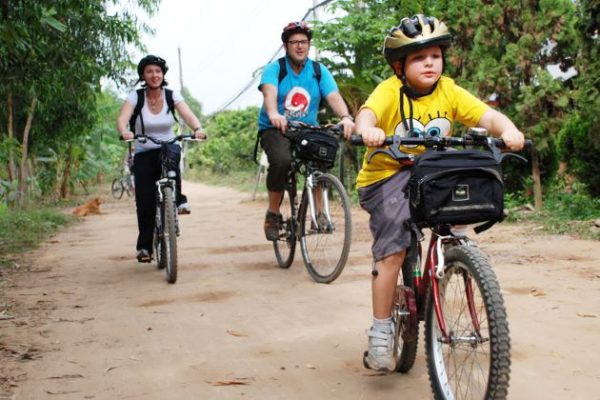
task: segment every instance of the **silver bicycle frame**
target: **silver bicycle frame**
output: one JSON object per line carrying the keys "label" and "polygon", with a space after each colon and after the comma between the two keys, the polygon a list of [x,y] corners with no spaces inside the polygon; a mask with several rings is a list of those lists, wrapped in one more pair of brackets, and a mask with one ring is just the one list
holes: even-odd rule
{"label": "silver bicycle frame", "polygon": [[[318,227],[317,212],[315,203],[313,190],[316,188],[315,183],[316,173],[311,173],[306,179],[306,183],[307,193],[311,215],[311,219],[314,225]],[[323,187],[322,194],[323,208],[323,212],[328,222],[331,223],[331,218],[329,204],[328,189]]]}

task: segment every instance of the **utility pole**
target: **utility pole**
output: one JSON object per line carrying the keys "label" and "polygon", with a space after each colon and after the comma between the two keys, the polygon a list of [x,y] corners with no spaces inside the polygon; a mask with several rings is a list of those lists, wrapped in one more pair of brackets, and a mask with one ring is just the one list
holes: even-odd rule
{"label": "utility pole", "polygon": [[[317,21],[319,20],[318,11],[318,7],[316,7],[318,4],[320,0],[313,0],[313,21]],[[314,51],[314,59],[317,60],[319,56],[319,52],[317,48],[315,47],[313,47]]]}
{"label": "utility pole", "polygon": [[[184,86],[183,83],[182,60],[181,53],[181,49],[178,45],[178,64],[179,68],[180,86],[180,92],[183,93]],[[186,163],[185,160],[186,151],[185,141],[180,141],[182,150],[181,152],[180,167],[180,172],[182,176],[184,172]],[[185,127],[183,119],[180,115],[179,122],[179,133],[183,135]]]}

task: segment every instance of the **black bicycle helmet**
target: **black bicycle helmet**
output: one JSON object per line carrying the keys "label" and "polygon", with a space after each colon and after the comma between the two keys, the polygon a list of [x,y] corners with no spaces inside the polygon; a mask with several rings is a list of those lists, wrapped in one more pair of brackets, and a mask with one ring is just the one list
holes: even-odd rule
{"label": "black bicycle helmet", "polygon": [[384,56],[389,64],[397,60],[405,58],[408,53],[433,45],[438,45],[445,49],[451,45],[451,36],[445,24],[434,17],[427,17],[422,14],[418,14],[410,18],[406,17],[401,20],[399,25],[393,27],[385,38],[384,43]]}
{"label": "black bicycle helmet", "polygon": [[138,64],[137,69],[139,80],[143,82],[143,73],[146,66],[151,65],[156,65],[160,67],[164,76],[168,70],[167,62],[162,58],[154,55],[148,55],[143,57]]}
{"label": "black bicycle helmet", "polygon": [[282,43],[286,43],[289,38],[292,34],[299,33],[305,34],[308,38],[308,40],[312,40],[312,32],[309,26],[303,20],[298,22],[291,22],[284,27],[281,36]]}

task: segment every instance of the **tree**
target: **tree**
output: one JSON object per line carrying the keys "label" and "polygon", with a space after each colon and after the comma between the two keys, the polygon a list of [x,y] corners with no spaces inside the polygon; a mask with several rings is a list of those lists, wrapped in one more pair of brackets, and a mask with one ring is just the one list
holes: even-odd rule
{"label": "tree", "polygon": [[600,197],[600,174],[590,172],[595,170],[600,163],[600,113],[600,62],[599,44],[600,22],[600,0],[583,0],[577,3],[580,18],[578,28],[582,44],[577,64],[578,76],[574,79],[576,90],[576,110],[565,125],[561,133],[562,157],[574,174],[583,182],[587,184],[588,190],[592,196]]}
{"label": "tree", "polygon": [[572,65],[577,49],[577,39],[574,28],[576,20],[575,9],[572,0],[538,1],[470,0],[459,2],[445,0],[439,2],[440,15],[448,24],[455,38],[449,58],[449,68],[460,84],[471,89],[484,99],[495,94],[499,109],[508,115],[535,145],[532,154],[532,169],[536,209],[541,209],[542,203],[541,177],[543,172],[550,177],[556,165],[555,142],[565,114],[569,109],[573,95],[566,83],[550,75],[548,67],[558,64],[564,72]]}
{"label": "tree", "polygon": [[322,57],[321,61],[327,66],[336,78],[342,94],[349,106],[351,112],[355,114],[377,84],[391,75],[392,71],[384,59],[382,46],[385,33],[392,27],[398,24],[401,17],[417,13],[420,9],[420,3],[412,0],[401,2],[390,0],[338,0],[329,7],[330,12],[339,16],[328,21],[315,24],[315,33],[313,40]]}
{"label": "tree", "polygon": [[[1,126],[7,126],[6,132],[0,134],[20,143],[21,156],[18,170],[11,148],[8,156],[7,175],[10,180],[19,178],[20,203],[26,201],[29,178],[30,143],[45,143],[52,148],[77,142],[86,132],[91,115],[95,112],[93,99],[100,90],[100,78],[105,77],[122,81],[126,69],[130,66],[128,45],[141,46],[140,33],[145,27],[132,12],[125,8],[118,12],[108,11],[119,3],[115,0],[106,1],[56,0],[50,3],[31,0],[16,0],[2,3],[0,10],[0,71],[6,84],[0,87],[0,103],[4,103],[6,112],[0,115]],[[157,10],[159,0],[138,0],[137,5],[150,14]],[[34,123],[36,114],[40,121],[46,121],[46,126]],[[54,129],[52,122],[58,123],[60,129]],[[65,169],[71,165],[67,158]]]}

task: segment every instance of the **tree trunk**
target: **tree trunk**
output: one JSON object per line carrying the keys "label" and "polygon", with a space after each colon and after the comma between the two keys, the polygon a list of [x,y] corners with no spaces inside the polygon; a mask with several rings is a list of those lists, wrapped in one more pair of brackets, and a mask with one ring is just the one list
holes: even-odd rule
{"label": "tree trunk", "polygon": [[535,210],[538,212],[542,210],[543,201],[542,200],[542,191],[540,170],[539,161],[538,155],[536,150],[532,148],[532,172],[534,196],[535,206]]}
{"label": "tree trunk", "polygon": [[61,199],[66,199],[69,195],[69,183],[71,170],[72,158],[72,152],[69,146],[66,157],[65,167],[60,188],[60,193]]}
{"label": "tree trunk", "polygon": [[[14,134],[13,109],[13,97],[10,91],[7,96],[7,127],[8,139],[10,140],[14,138]],[[8,160],[8,180],[11,181],[17,179],[17,170],[14,157],[14,152],[12,147],[9,147]]]}
{"label": "tree trunk", "polygon": [[21,157],[19,183],[19,205],[22,206],[26,203],[28,189],[27,187],[28,169],[28,165],[27,161],[28,157],[28,146],[29,136],[33,120],[35,109],[37,102],[37,97],[33,96],[30,108],[29,108],[27,119],[23,133],[21,148],[22,153]]}

